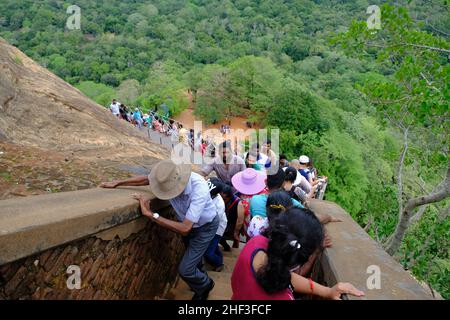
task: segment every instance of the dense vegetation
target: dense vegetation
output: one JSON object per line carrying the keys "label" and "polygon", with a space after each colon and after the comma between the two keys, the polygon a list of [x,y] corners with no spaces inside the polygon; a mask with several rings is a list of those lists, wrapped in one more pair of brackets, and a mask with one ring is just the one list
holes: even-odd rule
{"label": "dense vegetation", "polygon": [[[114,97],[127,104],[138,104],[147,109],[166,102],[174,115],[188,105],[186,90],[191,90],[195,103],[195,112],[208,122],[242,113],[268,127],[281,128],[281,149],[290,159],[302,153],[310,155],[321,172],[331,178],[326,198],[340,204],[377,240],[382,243],[418,278],[425,281],[446,298],[450,298],[450,280],[448,199],[416,208],[399,248],[392,244],[393,234],[398,235],[399,218],[409,199],[437,190],[447,171],[448,163],[448,57],[443,52],[397,47],[399,40],[448,49],[448,6],[445,1],[416,1],[400,3],[406,9],[383,6],[382,29],[377,33],[365,30],[366,8],[381,1],[307,0],[278,1],[268,0],[204,0],[110,1],[76,0],[82,11],[81,31],[65,31],[67,2],[57,0],[2,0],[0,4],[0,35],[104,106]],[[378,36],[389,42],[384,48],[366,46],[367,41],[375,41]]]}

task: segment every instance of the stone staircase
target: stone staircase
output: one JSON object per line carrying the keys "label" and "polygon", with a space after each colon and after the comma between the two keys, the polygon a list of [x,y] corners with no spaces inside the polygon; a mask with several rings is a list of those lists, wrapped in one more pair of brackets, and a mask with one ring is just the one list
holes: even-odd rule
{"label": "stone staircase", "polygon": [[[240,248],[232,248],[230,252],[225,252],[222,250],[224,258],[224,269],[220,272],[214,272],[207,263],[204,264],[208,274],[214,281],[215,285],[214,289],[210,292],[208,300],[230,300],[232,295],[231,284],[231,275],[238,256],[244,245],[244,243],[240,243]],[[157,297],[157,299],[172,300],[191,300],[194,294],[183,280],[179,276],[173,288],[162,297]],[[143,127],[141,129],[135,128],[145,134],[150,140],[163,146],[170,150],[173,148],[174,144],[169,136],[164,135],[156,131]],[[230,247],[233,242],[229,242]]]}
{"label": "stone staircase", "polygon": [[[241,243],[239,248],[232,248],[231,252],[223,252],[224,258],[224,269],[220,272],[212,271],[208,264],[205,262],[205,267],[209,276],[215,281],[215,288],[210,292],[208,300],[230,300],[232,295],[231,282],[231,275],[238,256],[239,256],[240,252],[245,244]],[[185,282],[179,277],[174,287],[168,292],[164,298],[168,300],[192,300],[193,293]]]}

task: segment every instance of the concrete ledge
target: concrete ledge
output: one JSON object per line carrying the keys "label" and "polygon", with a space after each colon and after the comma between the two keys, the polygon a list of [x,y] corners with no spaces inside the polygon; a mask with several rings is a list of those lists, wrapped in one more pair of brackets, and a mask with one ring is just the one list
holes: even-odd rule
{"label": "concrete ledge", "polygon": [[[148,187],[127,187],[114,189],[104,189],[100,188],[28,197],[17,199],[11,199],[0,201],[0,265],[17,260],[53,247],[86,237],[131,221],[141,216],[137,201],[131,198],[131,194],[135,192],[143,192],[154,198]],[[152,205],[157,210],[168,206],[168,202],[156,200]]]}
{"label": "concrete ledge", "polygon": [[[396,261],[354,221],[348,213],[335,203],[327,201],[311,200],[310,207],[316,213],[327,213],[341,219],[342,221],[327,224],[326,228],[333,241],[333,247],[324,250],[321,258],[322,280],[331,286],[338,282],[349,282],[365,292],[365,297],[359,298],[348,295],[347,299],[384,300],[390,300],[433,299],[423,287]],[[367,268],[373,265],[379,267],[381,276],[381,288],[369,290],[367,286],[367,279],[374,273],[367,273]]]}
{"label": "concrete ledge", "polygon": [[[95,235],[103,239],[109,240],[117,236],[121,239],[140,231],[145,223],[141,217],[137,201],[131,198],[131,194],[135,192],[146,193],[150,198],[154,198],[148,187],[127,187],[115,189],[94,189],[52,194],[0,201],[0,266],[73,241]],[[331,286],[338,282],[350,282],[367,294],[363,299],[371,300],[384,299],[432,299],[431,295],[397,262],[352,219],[342,208],[332,202],[316,200],[311,200],[310,205],[311,209],[319,213],[328,213],[342,220],[342,222],[330,223],[326,227],[333,241],[333,247],[325,250],[319,262],[319,277],[322,282]],[[378,266],[381,272],[381,288],[369,290],[366,283],[371,274],[367,273],[368,266]],[[156,211],[168,207],[168,203],[155,199],[151,205]],[[349,296],[348,299],[360,299]]]}

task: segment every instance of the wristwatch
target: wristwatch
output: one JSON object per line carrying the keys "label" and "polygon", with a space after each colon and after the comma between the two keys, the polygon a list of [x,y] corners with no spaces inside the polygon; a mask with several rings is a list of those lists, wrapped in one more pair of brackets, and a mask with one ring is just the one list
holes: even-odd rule
{"label": "wristwatch", "polygon": [[160,215],[157,213],[153,213],[153,217],[154,219],[158,219]]}

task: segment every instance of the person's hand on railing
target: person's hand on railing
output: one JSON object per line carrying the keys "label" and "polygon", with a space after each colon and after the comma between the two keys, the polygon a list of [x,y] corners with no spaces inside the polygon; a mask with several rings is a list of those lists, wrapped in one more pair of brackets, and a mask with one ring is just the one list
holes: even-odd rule
{"label": "person's hand on railing", "polygon": [[119,185],[118,184],[116,181],[112,181],[110,182],[104,182],[99,185],[99,187],[104,188],[115,188]]}
{"label": "person's hand on railing", "polygon": [[341,295],[344,294],[349,294],[355,296],[360,297],[365,295],[364,292],[357,289],[351,284],[349,283],[345,283],[341,282],[330,288],[328,289],[330,289],[328,297],[328,299],[335,300],[341,300]]}
{"label": "person's hand on railing", "polygon": [[330,216],[330,222],[342,222],[342,220],[331,215]]}
{"label": "person's hand on railing", "polygon": [[327,234],[325,234],[323,242],[323,246],[324,248],[328,248],[332,246],[332,242],[331,237]]}
{"label": "person's hand on railing", "polygon": [[141,204],[150,205],[151,198],[145,195],[136,193],[133,193],[132,196],[133,199],[138,200]]}

